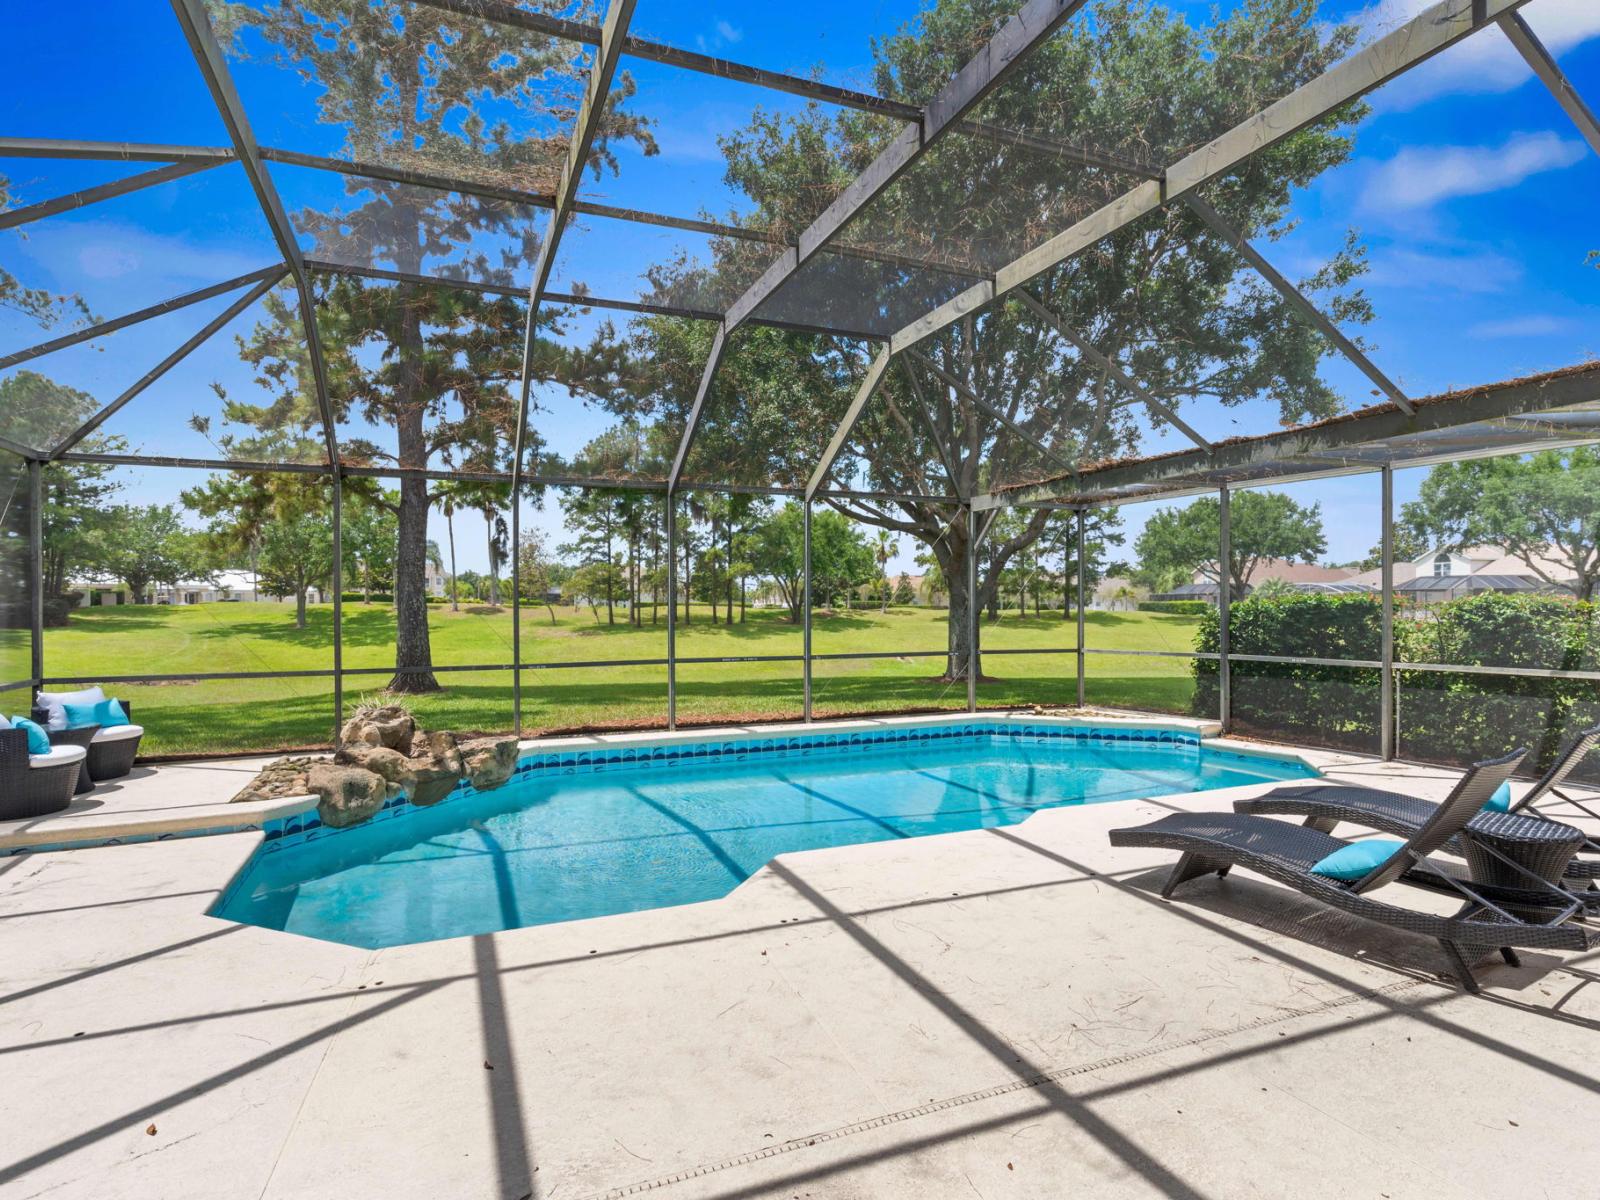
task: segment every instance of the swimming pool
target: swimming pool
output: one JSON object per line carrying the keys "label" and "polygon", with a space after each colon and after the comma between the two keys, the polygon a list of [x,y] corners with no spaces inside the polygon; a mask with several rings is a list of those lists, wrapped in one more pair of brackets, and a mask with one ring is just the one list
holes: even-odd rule
{"label": "swimming pool", "polygon": [[232,920],[368,948],[375,948],[708,900],[725,895],[775,856],[786,852],[1014,824],[1040,809],[1211,789],[1314,775],[1300,762],[1204,748],[1193,733],[1168,729],[1109,730],[1062,724],[975,722],[897,727],[863,734],[814,734],[525,756],[508,785],[482,795],[466,790],[431,808],[397,805],[367,824],[343,830],[319,828],[314,815],[278,823],[212,912]]}

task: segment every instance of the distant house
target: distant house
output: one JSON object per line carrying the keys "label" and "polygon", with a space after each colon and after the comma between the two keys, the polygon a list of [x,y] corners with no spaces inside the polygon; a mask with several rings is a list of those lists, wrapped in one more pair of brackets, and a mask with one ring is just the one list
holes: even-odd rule
{"label": "distant house", "polygon": [[[1560,593],[1573,590],[1566,577],[1570,569],[1557,561],[1537,556],[1535,560],[1543,576],[1521,558],[1506,554],[1502,547],[1486,545],[1454,549],[1433,549],[1406,564],[1396,563],[1396,595],[1419,605],[1430,605],[1485,592],[1504,594]],[[1400,570],[1403,564],[1408,569],[1402,581]]]}
{"label": "distant house", "polygon": [[1130,610],[1136,607],[1138,601],[1146,598],[1146,593],[1135,585],[1129,578],[1121,576],[1106,576],[1098,582],[1088,600],[1089,607],[1107,611]]}
{"label": "distant house", "polygon": [[[282,598],[270,595],[259,588],[256,576],[246,570],[222,571],[210,580],[181,581],[175,585],[162,584],[153,586],[147,596],[147,602],[162,605],[176,606],[224,602],[259,603],[292,601],[293,597]],[[133,603],[132,591],[122,584],[73,583],[67,590],[76,597],[76,607],[101,607]],[[311,588],[307,600],[314,604],[326,603],[330,599],[321,589]]]}
{"label": "distant house", "polygon": [[[1295,591],[1312,592],[1355,592],[1372,591],[1376,588],[1359,582],[1351,568],[1322,566],[1315,564],[1298,563],[1269,558],[1260,560],[1252,569],[1245,583],[1245,595],[1269,581],[1282,581]],[[1220,590],[1218,584],[1196,572],[1191,583],[1176,588],[1171,591],[1152,595],[1152,600],[1205,600],[1216,603]]]}
{"label": "distant house", "polygon": [[448,575],[440,568],[430,561],[425,564],[425,589],[428,596],[442,598],[446,596],[448,589]]}

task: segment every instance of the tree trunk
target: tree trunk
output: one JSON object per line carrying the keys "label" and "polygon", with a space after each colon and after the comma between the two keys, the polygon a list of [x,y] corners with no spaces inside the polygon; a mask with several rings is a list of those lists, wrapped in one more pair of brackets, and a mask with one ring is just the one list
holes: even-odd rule
{"label": "tree trunk", "polygon": [[459,612],[458,591],[458,580],[456,554],[453,532],[453,511],[447,509],[446,514],[450,559],[450,571],[451,607],[453,612]]}
{"label": "tree trunk", "polygon": [[614,625],[614,579],[613,574],[615,570],[612,523],[608,512],[604,525],[605,533],[607,571],[605,577],[605,594],[608,625]]}
{"label": "tree trunk", "polygon": [[689,543],[685,538],[683,546],[683,566],[682,577],[679,583],[683,598],[683,621],[686,626],[691,623],[691,607],[690,594],[692,579],[691,571],[692,555]]}
{"label": "tree trunk", "polygon": [[[943,577],[947,582],[949,601],[947,617],[947,669],[944,677],[947,682],[964,681],[967,676],[969,595],[967,577],[964,532],[952,528],[947,537],[933,547]],[[979,679],[981,679],[981,637],[974,656]],[[979,628],[973,623],[974,632]]]}
{"label": "tree trunk", "polygon": [[303,631],[306,627],[307,617],[307,597],[308,587],[307,582],[303,577],[297,580],[296,601],[296,628]]}
{"label": "tree trunk", "polygon": [[[428,693],[440,690],[432,670],[425,578],[429,500],[426,480],[411,476],[401,478],[395,575],[396,647],[396,673],[387,686],[390,691],[406,694]],[[398,425],[400,461],[406,465],[425,465],[423,418],[420,406],[401,411]]]}

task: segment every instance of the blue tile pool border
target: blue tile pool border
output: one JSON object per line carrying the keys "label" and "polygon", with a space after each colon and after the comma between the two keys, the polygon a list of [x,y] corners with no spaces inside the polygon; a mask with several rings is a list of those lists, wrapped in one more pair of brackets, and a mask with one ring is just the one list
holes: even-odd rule
{"label": "blue tile pool border", "polygon": [[[1200,733],[1172,728],[1119,729],[1021,722],[968,721],[959,723],[826,733],[785,734],[631,746],[597,747],[523,754],[506,785],[548,778],[677,768],[685,764],[712,766],[751,761],[844,757],[864,749],[915,744],[932,745],[982,739],[1001,740],[1022,746],[1067,743],[1101,745],[1169,745],[1201,750]],[[263,822],[264,843],[258,852],[264,854],[389,820],[399,819],[481,794],[464,780],[435,805],[413,806],[403,795],[390,800],[367,820],[341,829],[324,825],[316,811]],[[1262,756],[1207,749],[1206,753],[1242,763],[1258,762]]]}
{"label": "blue tile pool border", "polygon": [[[1067,742],[1111,747],[1130,744],[1182,746],[1199,752],[1204,739],[1198,731],[1156,726],[1122,729],[1108,727],[979,719],[952,723],[832,732],[781,734],[530,752],[520,756],[508,784],[542,778],[674,768],[684,764],[722,765],[753,760],[842,757],[866,748],[913,744],[932,745],[979,739],[1000,740],[1019,745],[1043,745]],[[367,826],[375,822],[402,818],[481,794],[464,780],[435,805],[415,806],[403,795],[391,799],[369,819],[347,827],[325,826],[317,810],[251,823],[0,847],[0,859],[15,855],[258,831],[264,839],[256,853],[275,853],[287,847]],[[1204,753],[1217,762],[1247,765],[1267,761],[1286,762],[1284,756],[1206,747]]]}

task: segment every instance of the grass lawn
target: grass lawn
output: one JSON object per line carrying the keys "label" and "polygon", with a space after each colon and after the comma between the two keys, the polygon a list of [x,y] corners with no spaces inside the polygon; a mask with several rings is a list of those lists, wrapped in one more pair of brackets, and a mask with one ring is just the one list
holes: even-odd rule
{"label": "grass lawn", "polygon": [[[129,606],[75,612],[67,627],[45,631],[46,676],[161,675],[331,669],[332,606],[312,607],[306,630],[295,629],[291,605],[224,603],[181,607]],[[332,726],[332,679],[191,681],[113,687],[133,704],[150,754],[277,749],[326,743]],[[706,608],[696,606],[690,622],[678,624],[678,710],[681,722],[798,718],[803,704],[800,663],[748,661],[759,656],[800,654],[802,632],[772,611],[751,609],[743,623],[712,625]],[[661,724],[665,718],[666,667],[620,665],[525,670],[523,724],[528,731]],[[941,683],[942,657],[815,661],[813,705],[818,716],[888,710],[965,708],[966,685]],[[522,613],[523,661],[541,664],[612,662],[665,657],[665,615],[639,629],[558,606],[554,623],[544,608]],[[906,608],[819,615],[813,625],[817,655],[943,650],[945,612]],[[1184,713],[1193,690],[1188,660],[1093,654],[1086,657],[1087,700],[1094,704]],[[502,731],[511,728],[511,671],[440,672],[441,693],[407,699],[422,722],[462,730]],[[484,606],[432,607],[430,629],[436,666],[512,663],[512,614]],[[979,705],[1074,702],[1076,694],[1075,654],[989,655]],[[379,670],[345,677],[346,706],[379,694],[393,665],[393,614],[387,606],[355,603],[344,608],[344,667]],[[1107,650],[1188,650],[1197,619],[1166,614],[1091,612],[1087,617],[1087,646]],[[1007,613],[982,629],[985,649],[1072,649],[1075,622]],[[686,658],[745,657],[735,663],[693,663]]]}

